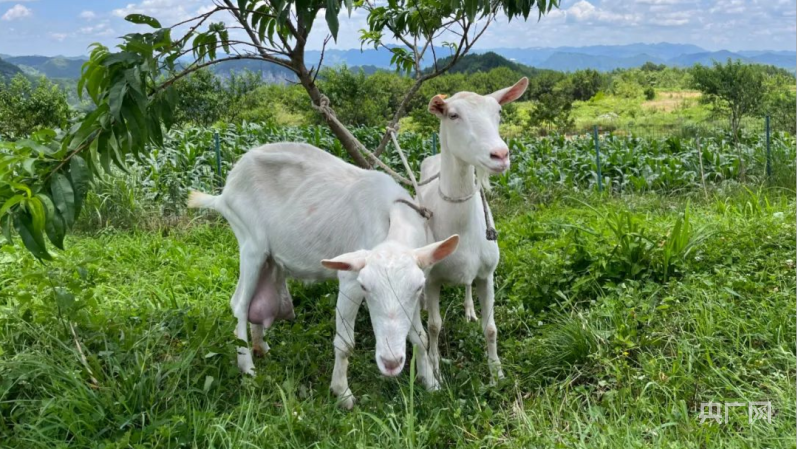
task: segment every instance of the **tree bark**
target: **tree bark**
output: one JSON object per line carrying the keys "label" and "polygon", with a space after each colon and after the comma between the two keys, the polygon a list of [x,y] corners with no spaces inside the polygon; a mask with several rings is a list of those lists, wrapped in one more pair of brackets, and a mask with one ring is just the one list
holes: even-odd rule
{"label": "tree bark", "polygon": [[339,140],[347,152],[353,159],[357,165],[363,168],[371,168],[371,164],[364,157],[360,150],[363,145],[335,116],[331,109],[325,112],[326,105],[322,105],[322,94],[316,85],[311,75],[304,66],[303,62],[294,60],[292,54],[292,59],[296,63],[295,70],[303,87],[309,95],[313,104],[318,107],[323,108],[318,110],[325,122],[332,132]]}

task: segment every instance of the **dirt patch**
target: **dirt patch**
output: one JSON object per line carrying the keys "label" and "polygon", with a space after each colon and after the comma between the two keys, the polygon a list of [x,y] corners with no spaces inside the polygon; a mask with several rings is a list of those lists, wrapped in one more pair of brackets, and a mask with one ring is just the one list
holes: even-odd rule
{"label": "dirt patch", "polygon": [[695,91],[663,91],[661,92],[657,92],[656,97],[654,100],[643,102],[641,106],[646,109],[659,111],[662,112],[671,112],[683,107],[688,107],[696,104],[702,93]]}

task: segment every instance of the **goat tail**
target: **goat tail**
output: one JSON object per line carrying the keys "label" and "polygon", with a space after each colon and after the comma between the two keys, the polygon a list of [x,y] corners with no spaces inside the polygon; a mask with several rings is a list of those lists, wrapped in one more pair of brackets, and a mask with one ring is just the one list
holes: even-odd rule
{"label": "goat tail", "polygon": [[220,197],[197,191],[190,191],[187,203],[188,208],[208,208],[212,209],[217,210],[217,201]]}

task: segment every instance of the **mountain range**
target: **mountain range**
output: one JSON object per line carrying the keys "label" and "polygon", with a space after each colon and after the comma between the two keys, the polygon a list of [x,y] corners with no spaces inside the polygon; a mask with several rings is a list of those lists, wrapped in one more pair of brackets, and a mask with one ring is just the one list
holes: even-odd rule
{"label": "mountain range", "polygon": [[[688,67],[695,64],[710,65],[713,61],[740,60],[746,63],[772,65],[796,72],[796,51],[708,51],[696,45],[663,43],[653,44],[638,43],[625,45],[599,45],[580,47],[532,48],[502,48],[473,50],[472,53],[494,52],[514,62],[537,68],[561,71],[572,71],[590,68],[602,71],[624,68],[638,67],[647,62],[679,67]],[[80,74],[80,68],[86,57],[9,56],[0,54],[0,76],[14,72],[8,65],[15,66],[25,73],[32,75],[45,75],[51,78],[77,78]],[[344,64],[350,67],[364,67],[368,73],[378,69],[388,69],[393,55],[388,49],[382,48],[376,50],[369,48],[362,51],[358,49],[343,50],[329,49],[324,53],[324,65],[329,66]],[[275,81],[294,78],[288,70],[270,64],[249,60],[225,62],[213,68],[219,74],[246,68],[261,72]],[[306,60],[313,64],[322,54],[318,51],[307,51]],[[436,54],[440,58],[449,54],[449,50],[435,47]],[[431,55],[429,51],[424,60],[425,65],[431,64]]]}

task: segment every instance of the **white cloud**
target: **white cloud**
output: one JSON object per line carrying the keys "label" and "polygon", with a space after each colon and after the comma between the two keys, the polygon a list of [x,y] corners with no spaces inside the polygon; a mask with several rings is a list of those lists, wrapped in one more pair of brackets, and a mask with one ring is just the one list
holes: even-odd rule
{"label": "white cloud", "polygon": [[90,10],[84,10],[79,14],[79,18],[88,20],[93,19],[97,17],[96,13]]}
{"label": "white cloud", "polygon": [[109,27],[107,21],[106,22],[102,22],[96,25],[83,27],[77,31],[81,34],[96,36],[112,36],[115,32],[113,29]]}
{"label": "white cloud", "polygon": [[32,16],[32,11],[28,8],[20,4],[16,4],[8,10],[3,15],[1,19],[6,21],[10,21],[14,20],[28,17]]}
{"label": "white cloud", "polygon": [[165,25],[191,18],[193,14],[198,8],[207,4],[207,2],[202,0],[144,0],[139,3],[132,3],[128,4],[123,8],[113,9],[112,14],[117,17],[123,18],[130,14],[142,14],[154,17]]}
{"label": "white cloud", "polygon": [[682,26],[688,24],[694,17],[700,17],[699,11],[695,10],[686,10],[682,11],[668,12],[651,17],[647,22],[651,24],[661,26]]}
{"label": "white cloud", "polygon": [[49,36],[54,39],[60,42],[64,41],[68,36],[69,38],[69,34],[65,33],[49,33]]}
{"label": "white cloud", "polygon": [[746,7],[743,0],[718,0],[715,6],[710,9],[710,13],[738,14],[746,11]]}
{"label": "white cloud", "polygon": [[628,25],[635,24],[641,19],[637,14],[628,14],[616,13],[609,10],[598,8],[591,3],[585,0],[580,0],[566,10],[566,17],[571,18],[578,22],[585,22],[589,23],[596,22],[606,22],[626,24]]}
{"label": "white cloud", "polygon": [[635,0],[635,2],[640,4],[655,5],[673,5],[686,3],[690,0]]}

